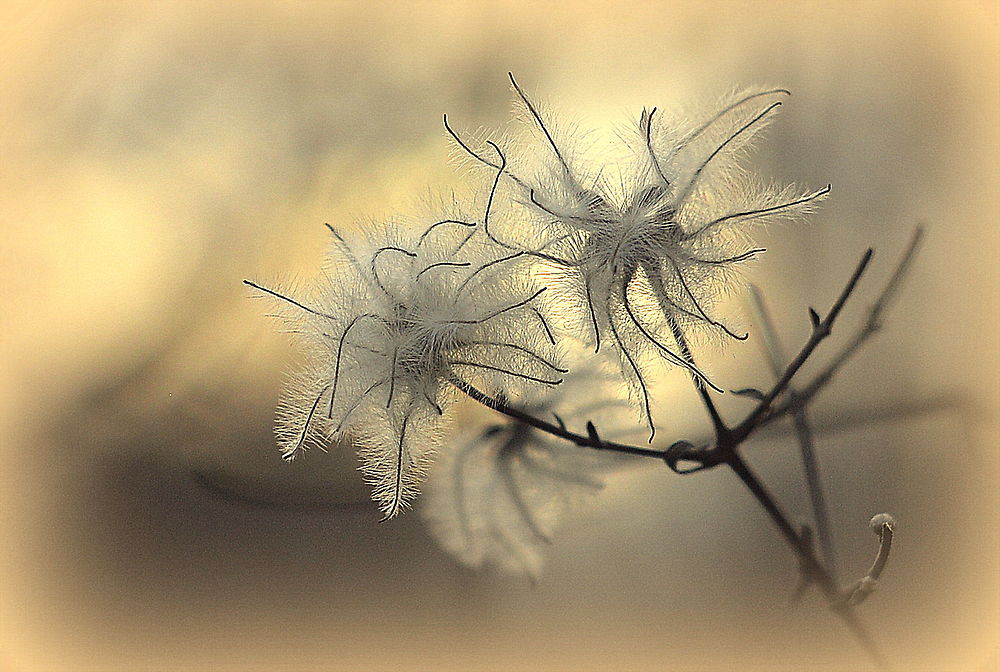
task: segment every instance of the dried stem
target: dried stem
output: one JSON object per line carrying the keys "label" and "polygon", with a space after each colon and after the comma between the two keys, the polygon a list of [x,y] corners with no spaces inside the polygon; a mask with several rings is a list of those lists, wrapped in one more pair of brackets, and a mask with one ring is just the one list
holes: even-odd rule
{"label": "dried stem", "polygon": [[760,422],[760,426],[768,424],[793,411],[795,405],[808,403],[820,390],[824,389],[834,376],[861,347],[882,328],[884,314],[897,293],[911,266],[924,236],[923,227],[916,227],[907,248],[901,257],[891,277],[870,309],[865,320],[859,330],[823,370],[799,390],[795,400],[790,398],[773,408]]}
{"label": "dried stem", "polygon": [[736,444],[740,443],[759,427],[762,419],[768,414],[775,399],[786,390],[792,379],[820,343],[830,335],[832,326],[869,264],[874,251],[869,248],[865,253],[847,284],[825,318],[820,319],[816,311],[809,309],[813,327],[810,337],[794,359],[786,368],[783,374],[750,414],[733,431]]}
{"label": "dried stem", "polygon": [[[809,312],[813,328],[810,336],[792,361],[781,370],[776,356],[773,363],[778,379],[767,393],[758,393],[758,403],[750,414],[733,429],[725,424],[707,391],[695,382],[715,429],[715,447],[697,448],[685,441],[679,441],[665,451],[661,451],[603,441],[592,424],[588,423],[588,437],[567,430],[562,422],[557,426],[510,406],[506,401],[489,396],[456,377],[451,383],[477,401],[509,417],[580,446],[662,459],[677,473],[689,473],[722,464],[727,465],[750,491],[799,559],[805,580],[818,586],[830,605],[869,654],[882,667],[887,669],[887,664],[870,633],[851,608],[875,585],[871,570],[845,598],[831,572],[817,557],[811,541],[811,533],[797,532],[772,495],[739,455],[738,448],[758,428],[782,414],[795,412],[797,420],[796,428],[804,453],[812,447],[811,432],[804,411],[806,401],[831,378],[833,374],[860,345],[881,326],[882,313],[912,261],[921,233],[919,229],[889,283],[870,312],[868,320],[859,334],[824,373],[806,389],[806,394],[787,394],[789,400],[776,409],[772,407],[775,401],[790,390],[791,381],[821,342],[829,336],[833,325],[869,264],[873,254],[871,248],[865,252],[844,288],[825,317],[821,318],[812,308]],[[675,327],[674,334],[685,360],[694,367],[693,358],[680,329]],[[821,498],[813,504],[819,521],[826,519],[825,502]],[[820,493],[818,471],[811,476],[810,490]],[[692,461],[700,466],[682,471],[678,466],[681,461]],[[882,538],[886,558],[891,540],[891,529]],[[872,569],[880,571],[885,562],[881,552]],[[832,543],[826,553],[828,560],[832,559]]]}
{"label": "dried stem", "polygon": [[[579,446],[660,459],[665,456],[662,451],[601,440],[594,430],[585,436],[570,431],[561,424],[555,425],[534,416],[527,412],[509,405],[506,401],[486,394],[460,378],[454,377],[450,382],[469,397],[495,411],[554,436],[571,442]],[[588,430],[594,426],[588,422]]]}
{"label": "dried stem", "polygon": [[[823,557],[828,571],[836,579],[836,558],[832,527],[823,489],[818,458],[816,454],[812,428],[809,419],[805,401],[796,405],[792,415],[794,430],[799,443],[801,456],[806,477],[807,487]],[[775,326],[762,295],[757,286],[751,286],[752,304],[760,325],[768,361],[777,379],[787,364]],[[795,399],[799,392],[790,384],[787,391],[789,399]]]}

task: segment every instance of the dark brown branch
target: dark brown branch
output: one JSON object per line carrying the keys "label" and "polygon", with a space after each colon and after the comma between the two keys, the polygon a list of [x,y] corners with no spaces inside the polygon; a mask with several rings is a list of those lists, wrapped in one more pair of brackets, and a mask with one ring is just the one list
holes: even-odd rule
{"label": "dark brown branch", "polygon": [[611,451],[659,459],[663,459],[664,455],[662,451],[606,441],[594,436],[585,436],[569,431],[563,426],[552,424],[514,407],[501,400],[484,393],[458,377],[450,379],[451,384],[476,401],[491,409],[516,420],[552,435],[571,442],[579,446]]}
{"label": "dark brown branch", "polygon": [[[808,492],[824,561],[832,577],[836,580],[836,555],[832,529],[821,478],[818,458],[816,454],[812,427],[808,417],[807,405],[803,402],[798,404],[792,414],[794,431],[798,440],[803,466],[805,472]],[[768,360],[775,377],[779,378],[787,363],[778,335],[763,298],[758,288],[751,286],[752,303],[759,323]],[[798,391],[790,384],[787,391],[789,400],[797,399]]]}
{"label": "dark brown branch", "polygon": [[833,610],[844,622],[876,663],[884,669],[888,669],[888,664],[871,635],[840,592],[834,580],[818,560],[806,538],[796,532],[771,495],[740,456],[734,451],[726,461],[729,466],[751,492],[799,558],[804,571],[823,593]]}
{"label": "dark brown branch", "polygon": [[793,411],[795,404],[805,404],[815,397],[859,350],[864,344],[882,328],[884,313],[888,308],[911,267],[924,235],[923,227],[917,227],[912,236],[892,275],[875,302],[871,307],[863,324],[854,336],[822,371],[799,390],[795,399],[788,399],[776,406],[760,421],[759,425],[763,426]]}
{"label": "dark brown branch", "polygon": [[792,362],[787,366],[783,374],[750,415],[733,430],[734,445],[738,445],[760,426],[761,421],[768,414],[775,399],[785,391],[795,375],[812,354],[818,345],[830,335],[832,327],[846,302],[853,292],[871,260],[873,251],[870,247],[863,256],[847,284],[825,318],[819,320],[813,310],[813,329],[809,338]]}

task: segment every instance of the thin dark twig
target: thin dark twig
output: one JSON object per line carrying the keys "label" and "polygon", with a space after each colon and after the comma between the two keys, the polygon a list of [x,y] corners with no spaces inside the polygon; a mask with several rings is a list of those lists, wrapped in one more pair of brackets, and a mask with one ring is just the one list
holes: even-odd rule
{"label": "thin dark twig", "polygon": [[[798,390],[795,403],[806,403],[816,396],[830,381],[833,377],[860,348],[881,329],[883,315],[911,267],[924,235],[923,227],[916,227],[906,250],[901,257],[891,277],[870,309],[867,318],[855,335],[834,357],[829,364],[808,383]],[[789,399],[776,406],[759,422],[758,427],[769,423],[793,411],[793,400]]]}
{"label": "thin dark twig", "polygon": [[[836,554],[831,522],[823,488],[818,457],[816,453],[812,427],[808,417],[807,403],[797,403],[792,415],[793,425],[798,441],[807,484],[807,489],[816,525],[820,547],[826,566],[832,577],[836,580]],[[776,378],[780,377],[787,361],[773,322],[759,289],[752,285],[751,290],[752,303],[761,327],[767,357]],[[788,396],[790,400],[797,398],[797,393],[793,385],[788,386]]]}
{"label": "thin dark twig", "polygon": [[450,380],[451,384],[476,401],[491,409],[525,424],[529,425],[556,437],[561,438],[582,447],[587,447],[659,459],[663,459],[664,454],[662,451],[597,439],[572,432],[563,427],[547,422],[492,396],[485,394],[462,379],[455,377]]}
{"label": "thin dark twig", "polygon": [[765,510],[782,535],[799,557],[804,569],[823,593],[833,610],[845,623],[872,658],[884,669],[888,669],[888,664],[869,631],[851,607],[843,598],[834,580],[816,558],[811,547],[794,529],[771,495],[752,471],[734,450],[729,456],[726,462]]}
{"label": "thin dark twig", "polygon": [[[699,377],[693,376],[692,379],[712,422],[716,436],[717,442],[722,443],[727,440],[730,431],[721,416],[707,388]],[[682,329],[675,319],[668,315],[667,319],[675,340],[680,348],[682,356],[693,368],[698,369]]]}
{"label": "thin dark twig", "polygon": [[807,488],[815,518],[820,547],[825,564],[832,577],[836,580],[836,555],[829,510],[826,502],[815,444],[806,406],[800,404],[792,415],[794,427],[799,444],[807,483]]}
{"label": "thin dark twig", "polygon": [[792,379],[820,343],[829,336],[832,326],[869,264],[874,251],[869,248],[865,253],[844,289],[825,318],[815,322],[810,337],[776,383],[755,408],[733,431],[736,446],[760,426],[760,421],[767,415],[775,399],[786,390]]}

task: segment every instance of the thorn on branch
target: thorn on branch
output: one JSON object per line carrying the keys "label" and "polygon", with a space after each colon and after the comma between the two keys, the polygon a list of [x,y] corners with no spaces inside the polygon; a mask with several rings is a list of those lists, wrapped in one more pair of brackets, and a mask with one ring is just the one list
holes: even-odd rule
{"label": "thorn on branch", "polygon": [[565,423],[559,414],[553,412],[552,414],[557,423],[561,429],[565,431],[567,428]]}
{"label": "thorn on branch", "polygon": [[811,324],[814,329],[819,328],[821,323],[821,319],[817,311],[814,308],[810,307],[808,308],[809,314]]}
{"label": "thorn on branch", "polygon": [[588,435],[591,441],[595,444],[601,444],[602,442],[594,425],[592,421],[588,421],[586,427]]}

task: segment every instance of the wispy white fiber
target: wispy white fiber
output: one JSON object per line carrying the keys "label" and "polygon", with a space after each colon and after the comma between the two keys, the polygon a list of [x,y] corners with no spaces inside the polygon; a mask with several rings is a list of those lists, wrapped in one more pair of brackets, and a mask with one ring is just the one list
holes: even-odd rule
{"label": "wispy white fiber", "polygon": [[415,496],[435,450],[446,410],[456,395],[451,381],[459,379],[491,391],[558,385],[565,370],[559,366],[554,340],[537,298],[544,292],[521,267],[528,259],[492,244],[480,231],[483,222],[455,215],[417,225],[393,223],[364,226],[363,236],[346,238],[330,227],[330,254],[322,277],[306,289],[287,293],[248,283],[277,300],[278,310],[307,350],[307,366],[290,382],[278,411],[277,435],[284,458],[293,459],[311,445],[321,445],[348,432],[360,446],[364,472],[386,519],[399,513]]}
{"label": "wispy white fiber", "polygon": [[[501,570],[537,578],[543,566],[545,549],[550,543],[563,514],[585,498],[602,490],[604,476],[622,462],[621,456],[574,446],[518,422],[467,428],[453,446],[443,450],[430,475],[422,511],[436,540],[458,561],[471,567],[493,566]],[[623,408],[624,402],[614,397],[615,381],[593,366],[582,365],[574,367],[561,386],[536,396],[533,401],[520,404],[537,417],[566,419],[571,429],[584,432],[588,419],[601,429],[601,436],[610,440],[629,440],[638,432]]]}

